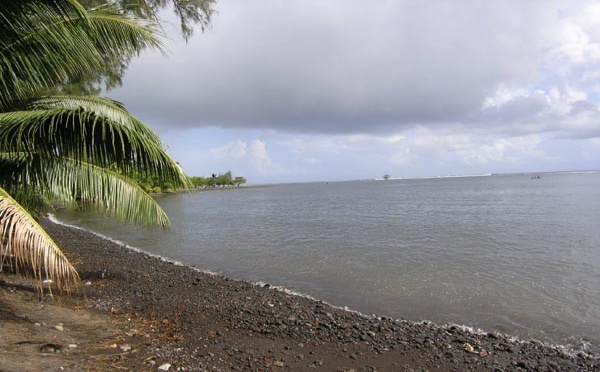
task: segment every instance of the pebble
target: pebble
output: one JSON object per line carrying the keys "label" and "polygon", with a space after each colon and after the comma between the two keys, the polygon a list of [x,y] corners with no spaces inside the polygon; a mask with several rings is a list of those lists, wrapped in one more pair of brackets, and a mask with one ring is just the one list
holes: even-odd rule
{"label": "pebble", "polygon": [[55,329],[59,331],[64,331],[64,328],[62,323],[59,323],[59,324],[53,327]]}
{"label": "pebble", "polygon": [[171,365],[172,364],[167,363],[165,363],[161,365],[158,368],[158,370],[163,371],[168,371],[170,369]]}
{"label": "pebble", "polygon": [[473,346],[471,344],[467,343],[466,342],[463,346],[463,348],[466,352],[473,353],[475,352]]}
{"label": "pebble", "polygon": [[41,353],[59,353],[61,352],[61,348],[60,345],[54,344],[44,344],[39,349]]}
{"label": "pebble", "polygon": [[527,369],[528,367],[528,363],[524,361],[517,361],[516,364],[516,366],[522,368]]}

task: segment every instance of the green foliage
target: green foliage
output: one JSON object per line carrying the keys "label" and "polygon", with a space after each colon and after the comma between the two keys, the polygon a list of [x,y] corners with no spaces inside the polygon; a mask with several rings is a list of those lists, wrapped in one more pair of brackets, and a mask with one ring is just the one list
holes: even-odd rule
{"label": "green foliage", "polygon": [[[187,41],[193,35],[195,26],[199,26],[202,32],[208,27],[215,12],[214,7],[217,0],[115,0],[111,2],[129,14],[153,23],[160,23],[158,13],[168,8],[179,18],[180,22],[181,33]],[[124,54],[117,56],[106,57],[102,66],[96,70],[63,81],[50,89],[47,93],[56,94],[99,94],[103,88],[107,90],[120,86],[122,82],[122,78],[133,56]],[[107,2],[106,0],[83,0],[79,2],[87,9],[91,9],[104,6]]]}
{"label": "green foliage", "polygon": [[0,11],[0,18],[9,20],[0,28],[0,89],[3,93],[0,97],[0,111],[18,108],[19,104],[44,91],[70,80],[100,71],[106,67],[106,62],[116,58],[133,57],[148,46],[157,48],[161,46],[159,27],[155,24],[123,13],[114,6],[104,6],[88,11],[76,5],[74,1],[55,1],[63,5],[60,11],[55,11],[54,1],[30,0],[21,0],[18,6],[2,4]]}
{"label": "green foliage", "polygon": [[10,263],[17,267],[29,267],[27,273],[39,279],[52,278],[64,288],[77,279],[76,271],[30,213],[40,214],[53,203],[60,203],[73,208],[91,208],[128,222],[168,227],[169,222],[164,212],[138,183],[135,178],[153,179],[171,188],[187,188],[189,183],[180,166],[167,155],[160,139],[147,126],[132,115],[117,101],[93,96],[45,95],[64,82],[101,73],[110,60],[127,60],[149,46],[160,48],[160,29],[156,23],[137,17],[113,4],[87,9],[75,0],[23,0],[12,2],[0,2],[0,83],[0,263]]}
{"label": "green foliage", "polygon": [[169,193],[189,188],[193,186],[188,178],[187,183],[183,188],[180,184],[175,185],[174,183],[167,181],[160,177],[149,175],[144,175],[139,173],[133,176],[133,177],[137,182],[140,187],[148,193]]}
{"label": "green foliage", "polygon": [[237,185],[238,187],[242,184],[246,183],[246,178],[238,176],[234,178],[232,175],[231,171],[225,172],[227,173],[212,174],[211,177],[193,176],[188,179],[194,188],[210,188],[219,186],[220,187],[225,187]]}
{"label": "green foliage", "polygon": [[238,176],[236,178],[235,176],[234,182],[237,187],[240,187],[241,185],[246,183],[247,181],[244,177]]}
{"label": "green foliage", "polygon": [[[150,19],[157,21],[158,13],[165,9],[170,8],[180,20],[180,27],[182,35],[187,39],[193,35],[194,29],[194,25],[199,25],[202,31],[210,25],[211,19],[215,12],[214,7],[216,0],[115,0],[114,2],[122,9],[141,18]],[[88,9],[105,4],[106,0],[81,0],[80,2],[84,7]]]}

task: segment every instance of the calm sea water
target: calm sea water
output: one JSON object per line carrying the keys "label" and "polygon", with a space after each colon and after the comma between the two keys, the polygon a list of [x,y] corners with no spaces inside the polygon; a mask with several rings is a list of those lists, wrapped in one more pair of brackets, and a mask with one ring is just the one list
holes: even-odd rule
{"label": "calm sea water", "polygon": [[535,180],[525,176],[502,176],[436,179],[299,184],[161,196],[157,199],[172,219],[173,229],[169,232],[122,225],[87,212],[57,212],[59,220],[101,233],[147,251],[235,278],[266,282],[304,293],[333,304],[362,312],[412,320],[430,320],[440,323],[456,323],[588,349],[598,352],[600,343],[600,173],[587,174],[549,174]]}

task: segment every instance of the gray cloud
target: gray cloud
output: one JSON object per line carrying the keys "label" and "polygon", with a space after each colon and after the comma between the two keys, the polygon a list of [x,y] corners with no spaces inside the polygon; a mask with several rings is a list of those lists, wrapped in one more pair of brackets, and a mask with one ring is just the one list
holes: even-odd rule
{"label": "gray cloud", "polygon": [[[125,85],[111,95],[125,102],[132,111],[153,125],[165,128],[217,127],[230,128],[262,128],[293,132],[320,133],[375,133],[396,132],[414,125],[432,126],[450,122],[460,122],[483,125],[498,123],[505,125],[532,121],[548,110],[548,102],[534,95],[516,99],[492,109],[482,109],[484,103],[500,86],[529,87],[551,78],[539,75],[552,69],[552,63],[540,59],[556,45],[556,24],[563,22],[568,9],[558,7],[562,2],[525,2],[518,0],[497,2],[465,1],[392,1],[370,2],[345,0],[261,1],[226,0],[220,2],[213,26],[207,33],[196,35],[189,45],[176,41],[169,60],[150,53],[134,61],[125,79]],[[590,111],[582,102],[572,109]],[[578,74],[585,68],[578,64]]]}

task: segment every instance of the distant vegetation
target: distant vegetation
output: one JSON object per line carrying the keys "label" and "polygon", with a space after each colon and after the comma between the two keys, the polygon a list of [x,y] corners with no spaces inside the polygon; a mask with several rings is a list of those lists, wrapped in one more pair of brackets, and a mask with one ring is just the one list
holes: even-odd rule
{"label": "distant vegetation", "polygon": [[[233,176],[231,171],[224,173],[213,173],[210,177],[198,176],[188,176],[188,180],[191,188],[196,189],[222,187],[239,187],[247,182],[246,178],[239,176]],[[155,176],[137,175],[136,179],[139,185],[148,193],[169,193],[184,190],[180,187],[175,187],[172,183]]]}
{"label": "distant vegetation", "polygon": [[190,181],[195,188],[204,188],[225,187],[234,186],[239,187],[247,182],[246,178],[239,176],[232,176],[231,170],[225,173],[213,174],[209,177],[195,176],[190,177]]}

